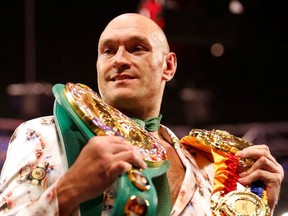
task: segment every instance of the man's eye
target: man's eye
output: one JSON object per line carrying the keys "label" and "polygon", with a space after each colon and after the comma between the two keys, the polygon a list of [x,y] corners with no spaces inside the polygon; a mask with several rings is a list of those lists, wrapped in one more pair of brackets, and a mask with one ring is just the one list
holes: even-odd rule
{"label": "man's eye", "polygon": [[144,48],[141,46],[136,46],[131,50],[134,52],[144,51]]}
{"label": "man's eye", "polygon": [[103,50],[103,53],[107,54],[111,54],[112,53],[112,49],[108,48],[110,49],[107,48]]}

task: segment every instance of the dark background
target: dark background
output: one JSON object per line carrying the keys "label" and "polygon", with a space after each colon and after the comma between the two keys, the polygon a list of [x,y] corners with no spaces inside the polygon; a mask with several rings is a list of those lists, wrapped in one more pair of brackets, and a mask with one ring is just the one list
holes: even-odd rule
{"label": "dark background", "polygon": [[[286,75],[288,71],[287,62],[287,4],[285,0],[275,1],[257,0],[241,1],[244,7],[244,13],[239,15],[231,14],[228,8],[230,1],[226,0],[166,0],[162,9],[165,22],[164,30],[170,43],[172,51],[176,52],[178,57],[178,69],[175,78],[168,83],[164,97],[162,112],[163,116],[163,123],[175,129],[181,135],[185,133],[192,127],[222,128],[231,131],[237,135],[254,134],[254,142],[269,142],[272,152],[287,171],[288,151],[287,141],[288,133],[288,106],[287,102],[288,88]],[[6,88],[11,84],[29,81],[52,85],[56,83],[77,82],[83,83],[97,90],[95,62],[97,57],[97,40],[101,32],[110,19],[121,13],[128,12],[137,12],[140,1],[134,0],[76,1],[35,0],[35,73],[32,79],[27,74],[25,59],[25,1],[15,1],[2,1],[0,5],[0,119],[17,119],[24,120],[35,117],[52,114],[53,100],[53,95],[9,96]],[[211,45],[215,43],[223,43],[225,51],[221,57],[213,57],[210,52]],[[280,214],[284,208],[281,204],[288,200],[287,193],[287,177],[286,177],[281,201],[276,213]],[[0,129],[6,127],[0,122]]]}
{"label": "dark background", "polygon": [[[272,2],[268,1],[253,0],[243,2],[244,8],[244,13],[240,15],[231,14],[228,9],[229,1],[198,0],[175,0],[176,8],[163,7],[163,17],[165,21],[165,31],[170,42],[172,50],[178,54],[178,69],[175,79],[168,85],[162,111],[165,123],[176,125],[183,124],[189,124],[193,125],[253,122],[284,121],[288,120],[287,101],[288,88],[286,74],[288,70],[286,62],[287,52],[287,36],[286,9],[287,4],[285,0]],[[75,1],[39,1],[35,0],[36,72],[34,81],[51,83],[82,82],[96,89],[96,77],[95,62],[97,55],[97,40],[100,33],[111,18],[123,12],[136,12],[139,4],[137,0]],[[13,83],[21,83],[25,81],[25,72],[24,1],[4,1],[0,7],[1,36],[0,61],[1,104],[0,111],[2,117],[27,118],[18,111],[22,108],[13,98],[9,98],[6,94],[7,85]],[[202,91],[209,91],[210,98],[207,107],[209,116],[204,119],[195,117],[191,122],[184,114],[185,104],[180,96],[182,90],[187,87]],[[210,47],[215,41],[223,44],[225,48],[224,55],[218,58],[213,57],[210,53]],[[50,107],[44,110],[43,105],[36,115],[51,113]]]}

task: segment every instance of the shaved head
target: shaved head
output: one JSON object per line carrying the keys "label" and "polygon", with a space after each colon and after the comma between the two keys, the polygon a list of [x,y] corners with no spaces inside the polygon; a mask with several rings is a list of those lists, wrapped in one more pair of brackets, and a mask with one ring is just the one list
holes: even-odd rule
{"label": "shaved head", "polygon": [[140,14],[134,13],[126,13],[120,15],[116,17],[108,23],[108,24],[102,33],[100,37],[100,41],[106,34],[108,32],[111,30],[127,28],[128,25],[132,32],[134,28],[135,29],[140,30],[142,29],[143,32],[151,34],[151,39],[157,41],[162,49],[164,49],[167,54],[170,51],[168,42],[166,37],[163,31],[159,26],[159,25],[149,18]]}

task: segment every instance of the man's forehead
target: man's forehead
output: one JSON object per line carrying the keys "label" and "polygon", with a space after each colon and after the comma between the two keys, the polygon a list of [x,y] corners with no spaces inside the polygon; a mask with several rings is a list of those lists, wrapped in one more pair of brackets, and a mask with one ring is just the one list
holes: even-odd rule
{"label": "man's forehead", "polygon": [[103,32],[103,33],[108,34],[111,32],[120,32],[118,31],[125,32],[129,32],[134,31],[142,33],[148,32],[148,28],[147,30],[144,30],[146,29],[138,26],[129,26],[125,25],[127,26],[112,26],[108,28],[106,28]]}
{"label": "man's forehead", "polygon": [[129,26],[133,27],[134,26],[136,27],[140,25],[153,25],[157,24],[153,22],[150,18],[137,14],[126,14],[119,16],[112,20],[107,26],[107,27],[112,26]]}
{"label": "man's forehead", "polygon": [[104,31],[111,31],[116,30],[123,31],[127,30],[128,31],[140,31],[138,32],[148,33],[156,30],[156,23],[155,23],[150,19],[146,17],[138,15],[132,14],[125,14],[127,15],[120,16],[111,21],[106,27]]}
{"label": "man's forehead", "polygon": [[106,27],[102,33],[99,42],[105,40],[115,40],[121,39],[125,40],[138,37],[139,39],[142,38],[153,43],[158,43],[168,48],[168,44],[166,38],[164,34],[158,25],[148,18],[138,15],[131,14],[133,15],[127,14],[129,15],[120,16],[111,21]]}
{"label": "man's forehead", "polygon": [[112,23],[106,27],[106,29],[102,32],[117,31],[125,32],[128,31],[135,31],[143,34],[151,32],[152,27],[146,23],[132,21],[128,21],[126,22],[118,22]]}
{"label": "man's forehead", "polygon": [[125,26],[127,27],[118,27],[108,28],[104,30],[100,38],[101,41],[105,40],[114,39],[127,39],[125,40],[133,39],[137,39],[135,38],[142,39],[149,39],[151,35],[152,31],[151,33],[148,29],[147,31],[142,28],[137,27],[137,26],[130,27]]}

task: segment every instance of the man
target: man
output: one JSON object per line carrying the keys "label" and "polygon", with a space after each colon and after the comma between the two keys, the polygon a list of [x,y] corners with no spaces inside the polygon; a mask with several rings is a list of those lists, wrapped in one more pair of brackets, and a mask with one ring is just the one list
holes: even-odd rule
{"label": "man", "polygon": [[[1,176],[0,215],[65,215],[78,214],[79,205],[107,191],[121,174],[128,172],[133,166],[142,169],[147,168],[136,148],[119,136],[95,136],[84,146],[76,160],[68,170],[65,150],[60,146],[59,135],[52,116],[28,121],[21,125],[15,132],[10,142],[6,161]],[[123,14],[112,20],[104,30],[99,38],[97,68],[99,92],[104,101],[130,117],[144,120],[160,116],[160,109],[165,83],[173,78],[177,65],[175,53],[170,51],[166,38],[162,30],[151,20],[139,14]],[[160,125],[160,128],[152,129],[151,133],[166,150],[169,158],[170,167],[167,172],[172,208],[171,215],[211,215],[210,204],[210,198],[213,184],[214,170],[209,156],[196,149],[188,151],[184,150],[175,135],[166,126]],[[261,145],[247,148],[237,153],[239,157],[257,160],[250,169],[240,175],[239,182],[246,186],[260,178],[266,185],[268,202],[272,211],[276,206],[284,173],[282,168],[271,155],[267,146]]]}

